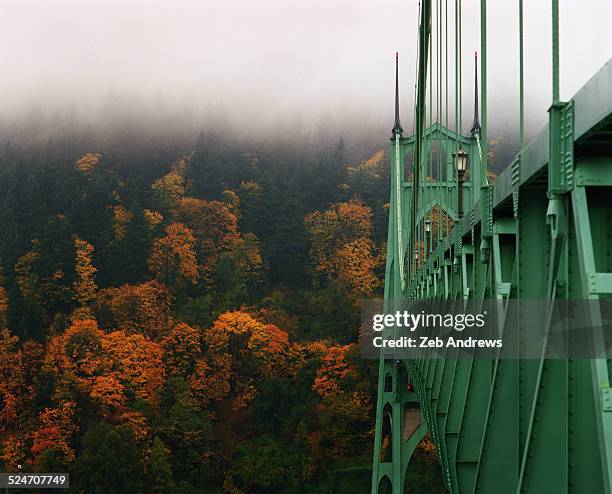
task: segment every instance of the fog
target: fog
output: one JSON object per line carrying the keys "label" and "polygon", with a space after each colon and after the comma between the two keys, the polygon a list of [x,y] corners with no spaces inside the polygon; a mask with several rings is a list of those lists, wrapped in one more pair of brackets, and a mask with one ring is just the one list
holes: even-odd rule
{"label": "fog", "polygon": [[[412,131],[418,8],[417,0],[247,0],[221,1],[171,0],[1,0],[0,5],[0,97],[2,101],[1,132],[6,139],[24,129],[38,129],[39,134],[58,132],[68,124],[93,132],[125,126],[127,122],[155,127],[160,134],[214,127],[227,134],[286,139],[305,132],[342,135],[348,139],[387,138],[393,119],[394,53],[400,52],[401,108],[405,131]],[[608,25],[612,12],[611,0],[561,0],[561,97],[569,98],[612,56],[612,32]],[[491,130],[516,130],[518,101],[518,1],[493,0],[488,1],[489,54],[489,115]],[[525,1],[525,77],[528,134],[532,134],[544,123],[551,96],[550,53],[550,0]],[[479,0],[463,0],[462,28],[463,98],[463,123],[469,127],[473,102],[473,52],[479,49]],[[443,0],[449,4],[449,53],[454,53],[453,1]],[[450,105],[454,107],[452,82]],[[448,67],[453,81],[454,66]]]}

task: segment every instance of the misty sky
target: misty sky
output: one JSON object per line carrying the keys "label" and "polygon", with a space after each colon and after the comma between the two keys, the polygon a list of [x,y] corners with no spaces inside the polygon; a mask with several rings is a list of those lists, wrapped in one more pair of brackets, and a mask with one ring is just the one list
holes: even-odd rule
{"label": "misty sky", "polygon": [[[37,108],[52,111],[62,107],[97,111],[114,101],[197,113],[217,112],[244,129],[270,129],[282,122],[314,123],[324,117],[340,125],[347,120],[367,126],[392,125],[394,51],[400,51],[402,114],[405,129],[411,131],[416,47],[418,0],[197,0],[0,0],[0,95],[5,116]],[[612,0],[561,0],[562,97],[569,97],[612,56]],[[490,119],[493,125],[514,125],[518,90],[518,26],[516,1],[489,0],[489,59]],[[532,127],[541,125],[550,100],[550,0],[525,0],[527,106]],[[470,114],[473,101],[473,52],[478,48],[479,0],[463,0],[464,111]]]}

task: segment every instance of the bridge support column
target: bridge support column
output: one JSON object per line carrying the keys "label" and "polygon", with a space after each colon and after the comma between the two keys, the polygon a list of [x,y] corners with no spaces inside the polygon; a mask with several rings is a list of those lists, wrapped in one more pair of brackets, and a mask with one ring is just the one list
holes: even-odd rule
{"label": "bridge support column", "polygon": [[427,433],[427,426],[415,393],[412,389],[405,367],[391,359],[381,361],[379,379],[379,393],[377,407],[376,431],[371,493],[387,492],[388,484],[392,487],[388,494],[403,494],[404,486],[406,471],[411,458],[418,445]]}

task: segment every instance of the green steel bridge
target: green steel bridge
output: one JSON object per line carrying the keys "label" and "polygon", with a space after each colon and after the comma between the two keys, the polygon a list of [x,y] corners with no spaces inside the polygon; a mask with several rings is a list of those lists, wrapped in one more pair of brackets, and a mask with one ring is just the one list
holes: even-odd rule
{"label": "green steel bridge", "polygon": [[[461,129],[461,0],[457,0],[449,17],[448,0],[422,0],[419,15],[417,80],[413,136],[405,137],[400,121],[397,64],[396,60],[395,124],[391,136],[392,177],[385,292],[385,311],[392,312],[400,300],[422,299],[464,302],[491,299],[504,303],[510,299],[587,300],[594,302],[588,318],[594,328],[601,322],[600,300],[612,298],[612,61],[607,63],[570,101],[559,100],[559,0],[552,0],[552,96],[547,125],[528,145],[524,141],[523,40],[523,4],[518,0],[519,54],[519,152],[496,179],[488,172],[486,0],[480,3],[480,90],[476,65],[474,121],[468,133]],[[420,358],[406,359],[387,349],[381,351],[372,486],[372,494],[412,492],[406,474],[413,451],[427,434],[435,444],[445,486],[452,493],[612,493],[612,397],[610,360],[605,358],[524,359],[490,358],[429,358],[425,349]],[[449,73],[448,25],[454,23],[454,75]],[[449,105],[449,79],[454,79],[454,105]]]}

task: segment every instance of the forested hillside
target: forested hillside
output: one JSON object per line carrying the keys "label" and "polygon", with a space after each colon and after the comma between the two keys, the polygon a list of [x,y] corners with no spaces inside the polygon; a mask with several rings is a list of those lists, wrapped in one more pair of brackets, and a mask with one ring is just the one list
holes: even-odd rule
{"label": "forested hillside", "polygon": [[[240,146],[210,132],[181,152],[105,146],[86,150],[58,142],[25,150],[7,145],[0,160],[0,452],[5,471],[70,472],[74,492],[99,493],[259,493],[322,492],[368,492],[374,422],[377,363],[361,360],[356,344],[359,325],[359,299],[382,294],[390,168],[384,152],[375,150],[350,164],[342,141],[314,153],[280,145]],[[419,458],[436,471],[435,453],[425,447]],[[416,473],[415,482],[424,482],[424,467]]]}

